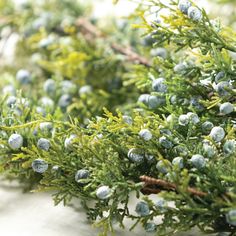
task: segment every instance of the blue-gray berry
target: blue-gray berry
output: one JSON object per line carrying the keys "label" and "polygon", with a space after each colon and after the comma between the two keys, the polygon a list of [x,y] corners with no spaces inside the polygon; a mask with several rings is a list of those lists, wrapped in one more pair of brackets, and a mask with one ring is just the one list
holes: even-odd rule
{"label": "blue-gray berry", "polygon": [[188,12],[188,9],[192,6],[191,2],[190,2],[187,0],[180,0],[178,4],[178,7],[181,12],[185,14],[189,13]]}
{"label": "blue-gray berry", "polygon": [[152,95],[149,95],[147,104],[149,105],[147,106],[151,109],[155,109],[157,108],[161,105],[165,103],[165,98]]}
{"label": "blue-gray berry", "polygon": [[175,157],[172,161],[172,163],[173,165],[178,167],[180,169],[184,168],[184,161],[182,157]]}
{"label": "blue-gray berry", "polygon": [[166,80],[163,78],[157,78],[159,79],[155,79],[152,83],[152,89],[157,92],[164,93],[168,92],[167,91],[167,89]]}
{"label": "blue-gray berry", "polygon": [[176,65],[175,64],[174,71],[175,72],[178,74],[184,74],[185,70],[186,72],[187,67],[186,63],[180,63]]}
{"label": "blue-gray berry", "polygon": [[37,113],[43,115],[41,116],[46,116],[46,112],[45,109],[39,106],[38,107],[37,105],[36,110]]}
{"label": "blue-gray berry", "polygon": [[76,134],[72,134],[67,138],[65,139],[64,144],[65,148],[67,149],[71,149],[73,145],[74,140],[78,137],[77,136]]}
{"label": "blue-gray berry", "polygon": [[229,94],[229,90],[233,89],[232,88],[232,85],[227,81],[222,81],[218,83],[215,87],[216,92],[221,96],[227,96]]}
{"label": "blue-gray berry", "polygon": [[236,226],[236,209],[233,209],[229,211],[226,215],[226,219],[227,223],[231,225]]}
{"label": "blue-gray berry", "polygon": [[138,215],[143,217],[144,216],[148,216],[150,213],[150,211],[148,203],[144,202],[145,201],[141,201],[137,203],[136,206],[135,210]]}
{"label": "blue-gray berry", "polygon": [[184,126],[188,125],[189,121],[189,117],[185,114],[183,114],[179,116],[178,121],[179,125]]}
{"label": "blue-gray berry", "polygon": [[3,91],[2,89],[4,95],[12,95],[12,96],[16,95],[16,90],[14,86],[12,85],[7,85],[3,87]]}
{"label": "blue-gray berry", "polygon": [[53,128],[53,124],[50,122],[44,122],[40,123],[39,127],[41,131],[51,131]]}
{"label": "blue-gray berry", "polygon": [[86,85],[82,86],[79,90],[79,95],[81,96],[85,94],[89,94],[92,93],[92,87],[89,85]]}
{"label": "blue-gray berry", "polygon": [[55,80],[51,79],[49,79],[45,81],[43,87],[44,91],[49,95],[51,95],[55,93],[56,89],[56,84]]}
{"label": "blue-gray berry", "polygon": [[132,117],[125,115],[122,116],[124,122],[129,125],[132,125],[133,122]]}
{"label": "blue-gray berry", "polygon": [[218,73],[215,77],[215,82],[218,83],[219,83],[221,79],[225,77],[225,72],[222,71]]}
{"label": "blue-gray berry", "polygon": [[233,112],[234,110],[234,105],[233,104],[229,102],[226,102],[220,105],[220,113],[223,115],[227,115]]}
{"label": "blue-gray berry", "polygon": [[151,56],[156,57],[160,57],[164,59],[166,59],[168,55],[167,50],[164,48],[155,48],[150,51]]}
{"label": "blue-gray berry", "polygon": [[203,145],[203,149],[204,155],[208,158],[212,158],[216,153],[216,152],[213,146],[209,145],[208,143],[204,143]]}
{"label": "blue-gray berry", "polygon": [[200,120],[197,114],[192,112],[188,112],[187,115],[189,119],[190,122],[194,124],[196,124],[200,122]]}
{"label": "blue-gray berry", "polygon": [[191,6],[190,8],[189,6],[188,13],[188,17],[195,21],[200,21],[202,18],[202,13],[197,7]]}
{"label": "blue-gray berry", "polygon": [[128,157],[132,162],[139,163],[144,161],[144,152],[143,154],[142,150],[134,148],[133,148],[129,150],[127,155]]}
{"label": "blue-gray berry", "polygon": [[142,129],[139,133],[139,136],[146,141],[148,141],[152,139],[152,132],[151,134],[150,130],[146,129]]}
{"label": "blue-gray berry", "polygon": [[145,227],[145,231],[148,233],[152,233],[156,231],[157,227],[157,225],[153,222],[150,222],[146,223]]}
{"label": "blue-gray berry", "polygon": [[224,143],[223,148],[223,150],[226,155],[230,155],[234,153],[236,149],[236,141],[234,140],[228,140]]}
{"label": "blue-gray berry", "polygon": [[62,81],[60,85],[61,87],[62,94],[68,94],[72,95],[76,92],[77,88],[77,86],[72,82],[68,80],[63,80],[65,81]]}
{"label": "blue-gray berry", "polygon": [[99,187],[96,191],[96,195],[99,199],[103,200],[108,199],[111,195],[111,190],[109,186],[103,186]]}
{"label": "blue-gray berry", "polygon": [[55,42],[53,41],[55,41],[53,37],[46,37],[48,38],[44,38],[39,41],[38,46],[39,48],[46,49],[47,48]]}
{"label": "blue-gray berry", "polygon": [[16,105],[17,99],[15,96],[9,96],[6,101],[6,103],[8,107],[12,107],[15,103]]}
{"label": "blue-gray berry", "polygon": [[19,134],[13,134],[9,137],[8,142],[9,146],[13,149],[18,149],[22,147],[23,143],[23,137]]}
{"label": "blue-gray berry", "polygon": [[16,76],[16,80],[21,84],[26,84],[30,83],[32,79],[31,76],[30,72],[29,71],[24,69],[20,69],[17,73]]}
{"label": "blue-gray berry", "polygon": [[40,138],[37,143],[37,147],[42,150],[47,151],[49,150],[51,145],[50,146],[50,141],[49,140],[44,138]]}
{"label": "blue-gray berry", "polygon": [[210,133],[210,137],[216,142],[219,142],[223,140],[225,136],[225,132],[223,128],[218,126],[213,128],[212,129]]}
{"label": "blue-gray berry", "polygon": [[206,121],[202,124],[202,129],[205,134],[209,133],[208,134],[209,134],[210,130],[211,131],[214,126],[214,124],[212,122]]}
{"label": "blue-gray berry", "polygon": [[77,183],[81,183],[81,180],[84,180],[89,178],[90,174],[91,173],[87,170],[85,169],[81,169],[77,171],[75,175],[75,180]]}
{"label": "blue-gray berry", "polygon": [[167,206],[168,206],[166,201],[162,198],[160,198],[155,202],[155,206],[159,212],[164,213],[166,210]]}
{"label": "blue-gray berry", "polygon": [[159,138],[159,142],[161,145],[163,147],[167,149],[171,149],[173,146],[173,144],[167,137],[163,136]]}
{"label": "blue-gray berry", "polygon": [[158,162],[156,165],[157,170],[161,173],[165,174],[168,173],[166,164],[161,160],[159,161]]}
{"label": "blue-gray berry", "polygon": [[198,168],[196,169],[201,169],[205,167],[206,163],[206,162],[205,158],[201,155],[200,154],[196,154],[194,155],[193,155],[191,159],[190,160],[190,161],[194,167]]}
{"label": "blue-gray berry", "polygon": [[63,109],[67,107],[71,104],[72,100],[72,97],[68,94],[64,94],[59,98],[58,105]]}
{"label": "blue-gray berry", "polygon": [[43,108],[49,109],[53,109],[54,105],[54,102],[51,98],[47,97],[43,97],[40,99],[40,103]]}
{"label": "blue-gray berry", "polygon": [[32,166],[31,164],[33,170],[38,173],[43,173],[48,169],[48,165],[44,160],[40,159],[36,159],[32,162]]}

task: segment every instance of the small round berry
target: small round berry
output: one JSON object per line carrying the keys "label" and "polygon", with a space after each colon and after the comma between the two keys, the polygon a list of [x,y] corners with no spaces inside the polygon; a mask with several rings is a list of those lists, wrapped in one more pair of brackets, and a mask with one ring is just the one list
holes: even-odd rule
{"label": "small round berry", "polygon": [[65,81],[62,81],[60,85],[61,87],[62,94],[69,94],[73,95],[76,91],[77,90],[77,86],[72,82],[68,80],[63,80]]}
{"label": "small round berry", "polygon": [[50,146],[50,141],[44,138],[40,138],[37,143],[37,147],[42,150],[47,151],[48,151],[51,145]]}
{"label": "small round berry", "polygon": [[3,87],[3,91],[2,89],[4,95],[12,95],[12,96],[16,95],[16,90],[14,86],[12,85],[7,85]]}
{"label": "small round berry", "polygon": [[166,166],[166,164],[161,160],[159,161],[158,162],[156,165],[157,170],[162,173],[164,174],[168,173]]}
{"label": "small round berry", "polygon": [[218,83],[219,83],[221,79],[225,77],[225,72],[222,71],[218,73],[215,77],[215,82]]}
{"label": "small round berry", "polygon": [[234,153],[236,149],[236,144],[235,140],[227,140],[223,146],[223,150],[226,155],[230,155]]}
{"label": "small round berry", "polygon": [[178,7],[181,12],[185,14],[189,13],[188,12],[188,9],[192,6],[191,2],[190,2],[187,0],[180,0],[178,4]]}
{"label": "small round berry", "polygon": [[194,124],[196,124],[200,122],[200,120],[197,114],[192,112],[188,112],[187,115],[189,119],[190,122]]}
{"label": "small round berry", "polygon": [[16,76],[16,80],[21,84],[26,84],[30,83],[32,79],[31,76],[30,72],[24,69],[20,69],[17,73]]}
{"label": "small round berry", "polygon": [[167,206],[168,206],[166,201],[162,198],[160,198],[155,202],[155,206],[158,211],[162,213],[164,213],[166,210]]}
{"label": "small round berry", "polygon": [[223,115],[227,115],[233,112],[234,110],[234,105],[229,102],[227,102],[220,105],[220,113]]}
{"label": "small round berry", "polygon": [[35,159],[32,163],[32,165],[31,165],[34,171],[38,173],[43,173],[48,169],[48,165],[44,160],[40,159]]}
{"label": "small round berry", "polygon": [[227,81],[222,81],[218,83],[215,87],[216,92],[221,96],[226,96],[230,93],[229,92],[228,90],[232,89],[232,85]]}
{"label": "small round berry", "polygon": [[175,157],[172,161],[172,163],[173,165],[178,167],[180,169],[184,168],[184,162],[182,157]]}
{"label": "small round berry", "polygon": [[63,109],[67,107],[71,104],[72,99],[70,95],[68,94],[64,94],[59,98],[58,105]]}
{"label": "small round berry", "polygon": [[213,128],[212,129],[210,133],[210,137],[216,142],[219,142],[223,140],[225,136],[225,132],[223,128],[218,126],[217,126]]}
{"label": "small round berry", "polygon": [[52,109],[54,106],[54,102],[51,98],[47,97],[43,97],[40,99],[40,103],[43,108],[47,108]]}
{"label": "small round berry", "polygon": [[148,99],[150,95],[148,94],[143,94],[139,96],[138,101],[140,103],[142,103],[146,105],[148,104]]}
{"label": "small round berry", "polygon": [[138,215],[143,217],[144,216],[148,216],[150,213],[149,205],[145,202],[143,201],[141,201],[137,203],[135,209],[135,210]]}
{"label": "small round berry", "polygon": [[143,129],[139,132],[139,136],[146,141],[148,141],[152,139],[152,133],[147,129]]}
{"label": "small round berry", "polygon": [[184,115],[180,115],[178,119],[178,121],[179,125],[184,126],[186,126],[189,122],[189,117],[187,115],[183,114]]}
{"label": "small round berry", "polygon": [[46,37],[48,38],[44,38],[39,41],[38,46],[39,48],[46,49],[47,48],[54,43],[54,38],[52,37]]}
{"label": "small round berry", "polygon": [[190,160],[190,161],[193,165],[195,167],[198,169],[201,169],[205,167],[206,163],[205,159],[202,155],[198,154],[194,154],[196,155],[193,155],[191,159]]}
{"label": "small round berry", "polygon": [[176,65],[175,64],[174,71],[175,72],[178,74],[184,74],[185,70],[186,72],[187,67],[186,63],[180,63]]}
{"label": "small round berry", "polygon": [[76,134],[72,134],[67,138],[65,139],[64,144],[65,148],[67,149],[71,149],[73,145],[74,140],[78,137],[77,136]]}
{"label": "small round berry", "polygon": [[168,92],[167,91],[167,85],[165,83],[165,79],[163,78],[157,78],[159,79],[155,79],[152,83],[152,89],[157,92],[164,93]]}
{"label": "small round berry", "polygon": [[204,143],[203,146],[203,151],[205,156],[209,158],[212,158],[216,153],[214,147],[213,147],[207,143]]}
{"label": "small round berry", "polygon": [[236,209],[232,209],[234,210],[230,210],[226,215],[226,219],[227,223],[231,225],[236,226]]}
{"label": "small round berry", "polygon": [[9,146],[13,149],[18,149],[22,147],[23,143],[23,137],[19,134],[13,134],[9,137],[8,142]]}
{"label": "small round berry", "polygon": [[109,186],[103,186],[99,187],[96,191],[96,195],[99,199],[103,200],[108,199],[111,195],[111,190]]}
{"label": "small round berry", "polygon": [[129,125],[132,125],[133,122],[132,117],[125,115],[123,115],[122,118],[124,122],[125,123]]}
{"label": "small round berry", "polygon": [[214,126],[214,124],[212,122],[206,121],[202,124],[202,129],[204,133],[209,133],[212,129]]}
{"label": "small round berry", "polygon": [[139,163],[144,161],[144,155],[140,149],[133,148],[129,150],[127,155],[128,157],[132,162]]}
{"label": "small round berry", "polygon": [[9,96],[6,101],[6,103],[8,107],[12,107],[15,103],[16,105],[17,99],[15,96]]}
{"label": "small round berry", "polygon": [[88,170],[84,169],[81,169],[77,171],[75,175],[75,180],[77,183],[81,183],[81,180],[88,179],[90,175],[90,172]]}
{"label": "small round berry", "polygon": [[167,137],[163,136],[159,138],[159,142],[161,145],[163,147],[167,149],[171,149],[173,146],[173,144]]}
{"label": "small round berry", "polygon": [[155,109],[164,103],[165,103],[165,98],[159,97],[153,95],[149,95],[148,100],[148,107],[151,109]]}
{"label": "small round berry", "polygon": [[56,89],[56,84],[55,80],[51,79],[49,79],[45,81],[43,87],[44,91],[49,95],[51,95],[55,93]]}
{"label": "small round berry", "polygon": [[148,233],[152,233],[156,231],[157,227],[157,225],[153,222],[150,222],[146,223],[145,227],[145,231]]}
{"label": "small round berry", "polygon": [[41,131],[51,131],[53,128],[53,124],[50,122],[44,122],[40,123],[39,127]]}
{"label": "small round berry", "polygon": [[86,85],[82,86],[79,90],[79,95],[82,96],[83,95],[92,93],[92,87],[89,85]]}
{"label": "small round berry", "polygon": [[199,110],[200,111],[204,110],[204,106],[200,103],[200,100],[204,99],[200,96],[194,96],[196,97],[192,97],[190,101],[190,105],[196,109],[194,110]]}
{"label": "small round berry", "polygon": [[36,113],[43,115],[41,116],[46,116],[46,113],[45,109],[39,106],[37,106],[36,109]]}
{"label": "small round berry", "polygon": [[191,6],[190,8],[189,6],[188,13],[188,17],[195,21],[200,21],[202,18],[202,13],[197,7]]}

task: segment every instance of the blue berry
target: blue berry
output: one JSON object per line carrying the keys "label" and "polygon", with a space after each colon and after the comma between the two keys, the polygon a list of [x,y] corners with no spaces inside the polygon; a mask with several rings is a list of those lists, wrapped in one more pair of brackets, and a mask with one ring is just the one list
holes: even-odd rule
{"label": "blue berry", "polygon": [[214,124],[212,122],[206,121],[202,124],[202,129],[204,133],[209,133],[214,126]]}
{"label": "blue berry", "polygon": [[173,147],[173,143],[168,139],[166,138],[168,137],[163,136],[159,138],[159,143],[160,143],[162,147],[169,149],[171,149]]}
{"label": "blue berry", "polygon": [[158,211],[162,213],[164,213],[166,210],[167,206],[168,206],[166,201],[162,198],[160,198],[155,202],[155,206]]}
{"label": "blue berry", "polygon": [[168,92],[167,91],[167,85],[165,83],[165,79],[163,78],[157,78],[159,79],[155,79],[152,83],[152,89],[157,92],[164,93]]}
{"label": "blue berry", "polygon": [[232,89],[232,85],[227,81],[222,81],[218,83],[215,88],[216,92],[221,96],[227,96],[229,94],[228,90]]}
{"label": "blue berry", "polygon": [[12,85],[5,85],[7,86],[3,87],[3,94],[6,95],[12,95],[12,96],[16,95],[16,90],[14,86]]}
{"label": "blue berry", "polygon": [[89,85],[86,85],[82,86],[79,90],[79,95],[81,96],[85,94],[89,94],[92,93],[92,87]]}
{"label": "blue berry", "polygon": [[42,150],[47,151],[48,151],[51,145],[50,146],[50,141],[44,138],[40,138],[37,143],[37,147]]}
{"label": "blue berry", "polygon": [[160,57],[164,59],[166,59],[168,55],[167,50],[164,48],[155,48],[150,51],[151,56],[156,57]]}
{"label": "blue berry", "polygon": [[229,102],[227,102],[220,105],[220,113],[223,115],[227,115],[233,112],[234,110],[234,105]]}
{"label": "blue berry", "polygon": [[139,132],[139,136],[146,141],[148,141],[152,139],[152,133],[147,129],[143,129]]}
{"label": "blue berry", "polygon": [[178,121],[179,125],[184,126],[188,125],[189,121],[189,117],[187,115],[183,114],[184,115],[180,115],[178,119]]}
{"label": "blue berry", "polygon": [[184,162],[182,157],[175,157],[172,161],[172,163],[173,165],[178,167],[180,169],[184,168]]}
{"label": "blue berry", "polygon": [[99,199],[103,200],[108,199],[111,195],[111,190],[109,186],[103,186],[99,187],[96,191],[96,195]]}
{"label": "blue berry", "polygon": [[140,103],[142,103],[146,105],[148,104],[148,99],[150,95],[148,94],[143,94],[139,96],[138,101]]}
{"label": "blue berry", "polygon": [[225,72],[222,71],[218,73],[215,77],[215,82],[218,83],[219,83],[221,79],[225,77]]}
{"label": "blue berry", "polygon": [[149,205],[145,202],[143,201],[141,201],[137,203],[136,206],[135,210],[138,215],[143,217],[144,216],[148,216],[150,213]]}
{"label": "blue berry", "polygon": [[56,83],[53,79],[49,79],[45,81],[43,87],[44,91],[49,95],[51,95],[55,93],[56,89]]}
{"label": "blue berry", "polygon": [[192,6],[191,2],[190,2],[187,0],[180,0],[178,6],[179,9],[182,13],[187,14],[188,13],[188,9]]}
{"label": "blue berry", "polygon": [[127,155],[128,157],[132,162],[139,163],[144,161],[144,155],[140,149],[133,148],[128,151],[128,155]]}
{"label": "blue berry", "polygon": [[60,85],[61,85],[61,88],[62,94],[68,94],[72,95],[76,92],[77,88],[75,84],[72,82],[68,80],[63,80],[65,81],[62,81]]}
{"label": "blue berry", "polygon": [[43,173],[48,169],[48,165],[44,160],[40,159],[37,159],[33,161],[31,167],[32,165],[33,170],[38,173]]}
{"label": "blue berry", "polygon": [[149,95],[148,100],[148,107],[151,109],[155,109],[164,103],[165,103],[165,98],[159,97],[153,95]]}
{"label": "blue berry", "polygon": [[72,99],[70,95],[69,94],[65,94],[63,95],[59,98],[58,105],[63,109],[67,107],[71,104]]}
{"label": "blue berry", "polygon": [[158,162],[156,165],[157,170],[161,173],[165,174],[168,173],[166,166],[166,164],[161,160],[159,161]]}
{"label": "blue berry", "polygon": [[22,147],[23,143],[23,137],[19,134],[13,134],[9,137],[8,142],[9,146],[13,149],[18,149]]}
{"label": "blue berry", "polygon": [[175,72],[179,74],[184,74],[185,70],[186,72],[187,67],[186,63],[180,63],[176,65],[175,64],[174,71]]}
{"label": "blue berry", "polygon": [[53,128],[53,124],[50,122],[44,122],[40,123],[39,127],[41,131],[51,131]]}
{"label": "blue berry", "polygon": [[77,183],[81,183],[81,180],[84,180],[89,178],[90,174],[91,173],[87,170],[85,169],[81,169],[77,171],[75,175],[75,180]]}
{"label": "blue berry", "polygon": [[43,97],[40,99],[40,103],[43,108],[46,108],[53,109],[54,105],[54,102],[51,98],[47,97]]}
{"label": "blue berry", "polygon": [[129,125],[132,125],[133,122],[132,117],[125,115],[122,116],[124,122]]}
{"label": "blue berry", "polygon": [[202,155],[198,154],[194,154],[196,155],[193,155],[191,159],[190,160],[190,161],[193,165],[195,167],[198,169],[201,169],[205,167],[206,163],[205,159]]}
{"label": "blue berry", "polygon": [[43,115],[41,116],[46,116],[46,112],[45,109],[39,106],[38,107],[37,105],[36,110],[37,113]]}
{"label": "blue berry", "polygon": [[153,222],[150,222],[146,223],[145,227],[145,231],[148,233],[152,233],[156,231],[157,227],[157,225]]}
{"label": "blue berry", "polygon": [[234,210],[230,210],[226,215],[226,219],[227,223],[231,225],[236,226],[236,209],[232,209]]}
{"label": "blue berry", "polygon": [[17,73],[16,76],[16,80],[21,84],[26,84],[30,83],[32,78],[31,79],[31,75],[30,72],[24,69],[20,69]]}
{"label": "blue berry", "polygon": [[71,149],[73,145],[74,140],[78,137],[77,136],[76,134],[72,134],[67,138],[65,139],[64,144],[65,148],[67,149]]}
{"label": "blue berry", "polygon": [[230,155],[234,153],[236,149],[236,144],[235,140],[228,140],[224,143],[223,148],[223,150],[226,155]]}
{"label": "blue berry", "polygon": [[196,124],[200,122],[200,120],[197,114],[192,112],[188,112],[187,115],[189,119],[190,122],[194,124]]}
{"label": "blue berry", "polygon": [[219,142],[223,140],[225,136],[225,132],[223,128],[221,127],[215,127],[211,130],[210,135],[210,136],[215,142]]}
{"label": "blue berry", "polygon": [[204,143],[203,146],[203,151],[205,156],[209,158],[212,158],[216,153],[214,147],[213,147],[207,143]]}
{"label": "blue berry", "polygon": [[194,21],[200,21],[202,18],[202,13],[197,7],[191,6],[190,8],[189,6],[188,13],[188,17],[192,19]]}
{"label": "blue berry", "polygon": [[6,101],[7,106],[9,107],[13,107],[14,103],[15,105],[17,101],[17,98],[14,96],[9,96]]}

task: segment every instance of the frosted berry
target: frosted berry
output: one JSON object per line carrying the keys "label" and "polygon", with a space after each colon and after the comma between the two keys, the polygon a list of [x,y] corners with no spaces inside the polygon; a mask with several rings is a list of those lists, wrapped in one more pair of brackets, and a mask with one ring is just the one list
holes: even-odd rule
{"label": "frosted berry", "polygon": [[222,71],[218,73],[215,77],[215,82],[218,83],[219,83],[221,79],[225,77],[225,72]]}
{"label": "frosted berry", "polygon": [[148,233],[152,233],[156,231],[157,227],[157,225],[153,222],[148,222],[145,226],[145,231]]}
{"label": "frosted berry", "polygon": [[44,160],[40,159],[37,159],[33,161],[31,167],[32,165],[33,170],[38,173],[43,173],[48,169],[48,165]]}
{"label": "frosted berry", "polygon": [[55,93],[56,89],[56,83],[53,79],[49,79],[45,81],[43,87],[44,91],[49,95],[51,95]]}
{"label": "frosted berry", "polygon": [[178,121],[179,125],[184,126],[188,125],[189,121],[189,117],[187,115],[183,114],[184,115],[180,115],[178,119]]}
{"label": "frosted berry", "polygon": [[223,150],[226,155],[230,155],[234,153],[236,149],[236,141],[234,140],[227,140],[223,146]]}
{"label": "frosted berry", "polygon": [[139,132],[139,136],[146,141],[148,141],[152,139],[152,133],[147,129],[143,129]]}
{"label": "frosted berry", "polygon": [[63,80],[65,81],[62,81],[60,85],[61,87],[62,94],[71,94],[71,95],[75,93],[77,89],[76,85],[72,82],[68,80]]}
{"label": "frosted berry", "polygon": [[128,155],[127,155],[128,157],[132,162],[139,163],[144,161],[144,155],[140,149],[133,148],[128,151]]}
{"label": "frosted berry", "polygon": [[153,95],[149,95],[148,100],[148,107],[151,109],[155,109],[164,103],[165,103],[165,98],[159,97]]}
{"label": "frosted berry", "polygon": [[234,110],[234,105],[229,102],[227,102],[220,105],[220,113],[223,115],[227,115],[233,112]]}
{"label": "frosted berry", "polygon": [[167,171],[166,164],[161,160],[159,161],[158,162],[156,165],[157,170],[161,173],[165,174],[169,171]]}
{"label": "frosted berry", "polygon": [[196,124],[200,122],[200,120],[197,114],[192,112],[188,112],[187,115],[189,119],[190,122],[194,124]]}
{"label": "frosted berry", "polygon": [[104,200],[109,198],[111,194],[111,190],[109,186],[103,186],[99,187],[96,191],[96,195],[99,199]]}
{"label": "frosted berry", "polygon": [[174,71],[175,72],[178,74],[184,74],[185,70],[186,72],[187,67],[186,63],[180,63],[176,65],[175,64]]}
{"label": "frosted berry", "polygon": [[21,84],[26,84],[30,83],[32,78],[31,79],[31,75],[29,71],[24,69],[20,69],[17,73],[16,76],[16,80]]}
{"label": "frosted berry", "polygon": [[9,96],[6,101],[6,103],[8,107],[12,107],[15,103],[16,105],[17,99],[15,96]]}
{"label": "frosted berry", "polygon": [[47,151],[49,150],[51,145],[50,146],[50,141],[49,140],[44,138],[40,138],[37,143],[37,147],[42,150]]}
{"label": "frosted berry", "polygon": [[191,6],[190,8],[189,6],[188,13],[188,17],[195,21],[200,21],[202,18],[202,13],[197,7]]}
{"label": "frosted berry", "polygon": [[206,121],[202,124],[202,129],[205,134],[209,133],[212,129],[214,126],[214,124],[212,122]]}
{"label": "frosted berry", "polygon": [[206,143],[204,144],[203,145],[203,151],[205,156],[209,158],[213,157],[216,153],[216,152],[213,146],[212,146],[207,143]]}
{"label": "frosted berry", "polygon": [[173,147],[173,144],[167,137],[163,136],[159,138],[159,143],[160,143],[162,147],[169,149]]}
{"label": "frosted berry", "polygon": [[4,95],[12,95],[12,96],[16,95],[16,90],[14,86],[12,85],[7,85],[3,87],[3,91],[2,89]]}
{"label": "frosted berry", "polygon": [[52,109],[54,106],[54,102],[51,98],[47,97],[43,97],[40,99],[40,103],[43,108],[47,108]]}
{"label": "frosted berry", "polygon": [[190,161],[194,167],[198,168],[196,169],[201,169],[205,167],[206,163],[205,159],[202,155],[198,154],[194,154],[196,155],[193,155],[191,159],[190,160]]}
{"label": "frosted berry", "polygon": [[184,168],[184,162],[182,157],[175,157],[172,161],[172,163],[173,165],[178,167],[180,169]]}
{"label": "frosted berry", "polygon": [[124,122],[129,125],[132,125],[133,122],[132,117],[125,115],[122,116]]}
{"label": "frosted berry", "polygon": [[78,183],[82,182],[80,181],[83,180],[88,179],[90,175],[90,172],[88,170],[84,169],[81,169],[77,171],[75,175],[75,181]]}
{"label": "frosted berry", "polygon": [[166,211],[167,203],[163,198],[159,198],[155,203],[155,206],[158,211],[162,213],[164,213]]}
{"label": "frosted berry", "polygon": [[150,213],[149,205],[145,202],[143,201],[141,201],[137,203],[135,209],[135,210],[138,215],[143,217],[144,216],[148,216]]}
{"label": "frosted berry", "polygon": [[218,83],[215,87],[216,92],[221,96],[226,96],[230,93],[229,92],[228,90],[232,89],[232,85],[227,81],[222,81]]}
{"label": "frosted berry", "polygon": [[59,99],[58,104],[62,109],[65,108],[71,104],[72,99],[70,95],[69,94],[66,94],[62,95]]}
{"label": "frosted berry", "polygon": [[143,94],[139,96],[138,101],[138,102],[142,103],[146,105],[148,104],[148,99],[150,95],[148,94]]}
{"label": "frosted berry", "polygon": [[72,134],[67,138],[65,139],[64,144],[65,148],[67,149],[71,149],[73,145],[74,140],[78,137],[76,136],[78,135]]}
{"label": "frosted berry", "polygon": [[215,127],[211,130],[210,134],[210,136],[215,142],[219,142],[223,140],[225,136],[225,132],[223,128],[218,126],[219,127]]}
{"label": "frosted berry", "polygon": [[230,210],[226,215],[226,219],[227,223],[231,225],[236,226],[236,209],[232,209],[234,210]]}
{"label": "frosted berry", "polygon": [[157,92],[163,93],[167,92],[167,85],[165,83],[165,79],[163,78],[157,78],[159,79],[155,79],[152,83],[152,89]]}
{"label": "frosted berry", "polygon": [[166,59],[168,55],[167,50],[164,48],[155,48],[150,51],[151,56],[156,57],[160,57],[164,59]]}
{"label": "frosted berry", "polygon": [[50,122],[44,122],[40,123],[39,127],[41,131],[51,131],[53,128],[53,124]]}
{"label": "frosted berry", "polygon": [[85,94],[89,94],[92,93],[92,87],[89,85],[86,85],[82,86],[79,90],[79,94],[80,96]]}
{"label": "frosted berry", "polygon": [[191,2],[190,2],[187,0],[180,0],[178,6],[179,9],[182,13],[187,14],[188,13],[188,9],[192,6]]}
{"label": "frosted berry", "polygon": [[18,149],[22,147],[23,143],[23,137],[19,134],[13,134],[9,137],[8,142],[9,146],[13,149]]}

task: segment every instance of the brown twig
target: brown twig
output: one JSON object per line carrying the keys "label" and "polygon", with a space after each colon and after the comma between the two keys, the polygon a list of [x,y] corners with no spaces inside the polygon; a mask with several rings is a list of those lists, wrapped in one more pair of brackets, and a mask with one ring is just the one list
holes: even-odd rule
{"label": "brown twig", "polygon": [[[141,56],[132,50],[130,47],[126,46],[127,47],[118,44],[116,43],[111,43],[111,45],[110,45],[113,50],[118,52],[126,56],[128,60],[150,67],[151,65],[147,58]],[[77,25],[80,27],[82,32],[86,35],[87,35],[87,39],[91,41],[92,39],[93,41],[94,37],[104,38],[105,39],[106,37],[107,36],[94,25],[84,18],[80,18],[79,20],[78,18]]]}
{"label": "brown twig", "polygon": [[[177,187],[175,184],[159,179],[154,178],[147,176],[140,176],[140,180],[144,182],[145,184],[145,185],[142,191],[144,192],[157,193],[159,188],[160,192],[161,191],[160,188],[163,189],[173,191],[177,191]],[[194,188],[188,187],[187,190],[190,194],[201,197],[203,197],[207,195],[207,193],[200,191]],[[149,187],[150,185],[155,186],[153,187]]]}

